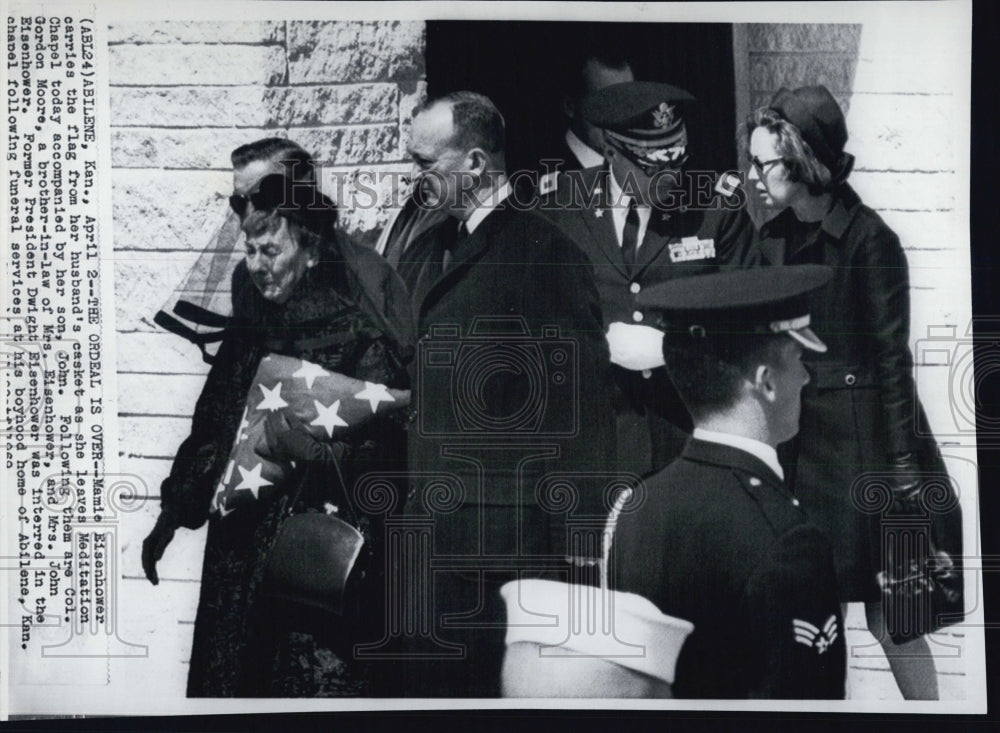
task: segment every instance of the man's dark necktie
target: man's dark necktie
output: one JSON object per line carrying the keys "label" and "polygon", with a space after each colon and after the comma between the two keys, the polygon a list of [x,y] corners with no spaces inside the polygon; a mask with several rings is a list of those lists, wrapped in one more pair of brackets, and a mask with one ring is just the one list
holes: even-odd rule
{"label": "man's dark necktie", "polygon": [[622,236],[622,255],[626,268],[629,272],[633,271],[635,266],[638,246],[639,220],[636,201],[633,197],[630,201]]}
{"label": "man's dark necktie", "polygon": [[447,271],[453,259],[460,255],[470,236],[468,229],[464,221],[460,221],[454,235],[454,239],[447,244],[442,256],[442,273]]}

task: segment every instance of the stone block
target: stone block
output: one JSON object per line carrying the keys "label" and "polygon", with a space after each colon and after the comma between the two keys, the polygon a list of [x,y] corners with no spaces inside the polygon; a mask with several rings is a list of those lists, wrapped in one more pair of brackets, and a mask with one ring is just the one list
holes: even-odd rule
{"label": "stone block", "polygon": [[111,86],[110,91],[110,109],[114,127],[124,126],[195,127],[263,126],[269,114],[263,103],[268,88],[259,86],[210,87],[188,86],[154,87],[121,87]]}
{"label": "stone block", "polygon": [[166,87],[111,87],[111,111],[115,126],[145,126],[191,128],[214,127],[280,127],[296,125],[355,124],[398,121],[397,85],[386,83],[297,87],[236,86],[219,88],[192,86]]}
{"label": "stone block", "polygon": [[158,328],[156,332],[117,332],[116,337],[117,368],[119,375],[138,374],[169,374],[200,375],[203,380],[210,367],[202,360],[198,348],[186,340]]}
{"label": "stone block", "polygon": [[426,81],[421,80],[411,83],[400,83],[399,113],[399,129],[400,127],[398,158],[402,160],[410,160],[406,147],[409,141],[411,125],[416,107],[427,99],[427,86]]}
{"label": "stone block", "polygon": [[857,171],[851,175],[850,181],[865,203],[877,210],[932,211],[945,211],[954,209],[956,202],[956,195],[961,189],[957,174],[941,172],[936,173],[878,172]]}
{"label": "stone block", "polygon": [[896,23],[890,21],[866,23],[863,30],[854,90],[860,92],[943,94],[961,93],[969,78],[968,56],[955,52],[968,44],[968,29],[949,15],[934,13],[942,7],[919,13],[909,14]]}
{"label": "stone block", "polygon": [[194,43],[213,44],[278,44],[284,41],[285,23],[281,21],[181,21],[159,20],[154,23],[142,21],[111,23],[108,27],[108,45],[125,44],[190,44]]}
{"label": "stone block", "polygon": [[883,55],[862,56],[858,61],[855,75],[854,92],[903,94],[955,94],[956,82],[968,74],[957,74],[953,59],[933,53],[922,53],[928,47],[922,43],[916,47],[919,51],[897,56]]}
{"label": "stone block", "polygon": [[943,292],[951,293],[953,297],[963,297],[969,301],[970,274],[967,261],[963,258],[957,257],[953,248],[931,249],[909,249],[906,254],[911,280],[915,282],[932,282]]}
{"label": "stone block", "polygon": [[952,258],[962,254],[962,250],[968,251],[968,232],[967,221],[964,227],[955,211],[916,212],[895,210],[879,212],[886,224],[892,228],[899,237],[903,247],[908,252],[917,249],[930,251],[934,250],[948,252]]}
{"label": "stone block", "polygon": [[199,375],[125,374],[118,374],[118,415],[123,416],[133,416],[144,415],[189,418],[193,414],[196,401],[205,383],[205,378]]}
{"label": "stone block", "polygon": [[[914,348],[919,339],[925,338],[929,328],[968,320],[968,316],[962,316],[960,311],[967,311],[969,306],[959,304],[957,298],[950,299],[946,298],[924,297],[924,291],[911,292],[911,306],[910,310],[911,324],[911,349]],[[925,408],[929,409],[928,398],[921,393],[921,398],[925,400]],[[928,418],[932,420],[931,425],[935,425],[932,418]],[[918,354],[914,353],[915,359]]]}
{"label": "stone block", "polygon": [[369,165],[391,161],[397,153],[399,134],[397,123],[386,125],[368,125],[352,127],[299,128],[290,131],[290,136],[313,154],[316,160],[324,165],[338,166],[363,164]]}
{"label": "stone block", "polygon": [[[208,533],[204,530],[195,531],[181,530],[175,536],[157,567],[161,582],[170,581],[186,581],[191,584],[195,584],[200,580],[204,549],[204,542],[200,537]],[[141,551],[142,541],[152,529],[160,512],[160,501],[150,501],[119,525],[119,539],[122,556],[121,569],[125,578],[136,578],[148,583],[141,565]],[[188,616],[184,613],[179,615]]]}
{"label": "stone block", "polygon": [[177,171],[129,170],[115,169],[112,193],[115,249],[120,250],[185,250],[196,252],[205,248],[222,225],[228,213],[227,197],[232,188],[232,175],[227,171]]}
{"label": "stone block", "polygon": [[153,323],[153,317],[187,273],[193,264],[198,253],[173,253],[152,255],[140,253],[117,253],[114,261],[116,329],[120,331],[145,331],[162,333],[162,329]]}
{"label": "stone block", "polygon": [[165,168],[202,170],[207,169],[231,171],[230,152],[236,147],[259,138],[273,136],[287,136],[287,131],[278,129],[183,129],[138,127],[134,128],[111,128],[112,165],[117,168]]}
{"label": "stone block", "polygon": [[288,21],[288,58],[289,82],[293,84],[381,80],[416,79],[424,76],[425,26],[423,22],[398,21]]}
{"label": "stone block", "polygon": [[120,451],[119,460],[120,470],[124,473],[129,473],[141,477],[148,489],[147,499],[154,503],[158,506],[160,497],[160,489],[162,482],[169,474],[173,460],[165,458],[160,459],[138,458],[133,457],[124,451]]}
{"label": "stone block", "polygon": [[832,93],[852,91],[857,58],[848,54],[823,53],[798,55],[779,53],[777,54],[755,54],[751,56],[750,67],[751,86],[752,90],[772,92],[783,87],[793,88],[810,85],[820,84],[826,86]]}
{"label": "stone block", "polygon": [[764,51],[768,52],[787,51],[827,51],[856,54],[859,48],[862,29],[861,24],[831,24],[811,23],[805,24],[787,23],[775,23],[771,24],[748,24],[748,46],[750,51]]}
{"label": "stone block", "polygon": [[159,417],[130,417],[119,419],[119,428],[121,448],[125,455],[135,458],[144,458],[173,459],[177,449],[190,432],[191,419]]}
{"label": "stone block", "polygon": [[856,155],[858,168],[886,170],[953,171],[959,167],[954,130],[959,129],[958,110],[951,96],[855,93],[847,119],[850,136],[848,149]]}
{"label": "stone block", "polygon": [[277,46],[261,46],[222,44],[211,45],[203,44],[151,44],[141,45],[128,44],[109,46],[110,85],[126,84],[131,86],[196,84],[203,85],[277,84],[285,82],[286,73],[284,48]]}
{"label": "stone block", "polygon": [[324,190],[340,204],[340,225],[353,236],[360,237],[362,241],[373,244],[378,232],[385,226],[403,201],[405,188],[401,179],[409,173],[409,165],[391,165],[365,166],[357,168],[324,169],[321,184]]}

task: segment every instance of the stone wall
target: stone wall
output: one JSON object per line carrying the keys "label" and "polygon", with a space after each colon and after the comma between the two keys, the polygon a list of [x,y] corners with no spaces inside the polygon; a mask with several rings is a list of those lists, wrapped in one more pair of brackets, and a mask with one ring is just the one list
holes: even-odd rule
{"label": "stone wall", "polygon": [[[337,196],[336,178],[347,180],[346,197],[358,169],[382,173],[408,171],[404,143],[413,108],[425,92],[423,22],[177,22],[112,24],[109,35],[113,196],[121,470],[143,478],[149,499],[142,514],[123,527],[123,592],[130,597],[129,609],[142,609],[142,618],[124,619],[163,664],[158,685],[165,696],[183,695],[205,533],[180,530],[161,564],[161,585],[154,589],[144,578],[139,564],[141,539],[153,525],[159,504],[159,485],[168,472],[172,455],[189,430],[190,418],[207,369],[195,347],[153,325],[152,319],[223,222],[232,185],[229,152],[238,145],[266,136],[288,136],[312,152],[323,166],[323,189]],[[362,241],[372,242],[390,213],[384,206],[344,207],[343,227]]]}

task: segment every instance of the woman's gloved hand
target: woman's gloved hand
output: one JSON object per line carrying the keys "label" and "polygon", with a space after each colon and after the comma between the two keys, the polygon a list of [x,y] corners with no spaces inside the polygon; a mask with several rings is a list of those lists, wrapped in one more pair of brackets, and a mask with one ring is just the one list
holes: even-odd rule
{"label": "woman's gloved hand", "polygon": [[159,579],[156,567],[157,562],[162,558],[166,548],[172,540],[176,529],[179,525],[173,512],[165,508],[160,514],[153,529],[143,542],[141,559],[144,572],[146,576],[153,585],[158,585]]}
{"label": "woman's gloved hand", "polygon": [[264,437],[265,447],[258,449],[262,456],[277,461],[330,461],[342,459],[348,447],[341,441],[331,443],[322,441],[312,435],[302,421],[281,411],[270,412],[265,420],[264,429]]}
{"label": "woman's gloved hand", "polygon": [[894,500],[904,505],[917,503],[921,484],[920,468],[913,453],[904,453],[895,455],[890,458],[890,487]]}

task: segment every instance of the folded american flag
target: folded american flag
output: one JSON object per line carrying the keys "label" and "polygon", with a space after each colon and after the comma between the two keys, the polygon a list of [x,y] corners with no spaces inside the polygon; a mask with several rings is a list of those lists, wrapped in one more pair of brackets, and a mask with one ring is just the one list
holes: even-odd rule
{"label": "folded american flag", "polygon": [[225,472],[212,500],[210,512],[219,512],[223,517],[237,508],[281,490],[293,465],[271,459],[273,446],[268,446],[265,425],[269,413],[280,411],[304,425],[311,435],[322,441],[333,440],[368,422],[376,415],[405,407],[409,404],[409,391],[393,389],[326,370],[314,363],[292,357],[270,354],[262,360],[249,391],[246,405]]}

